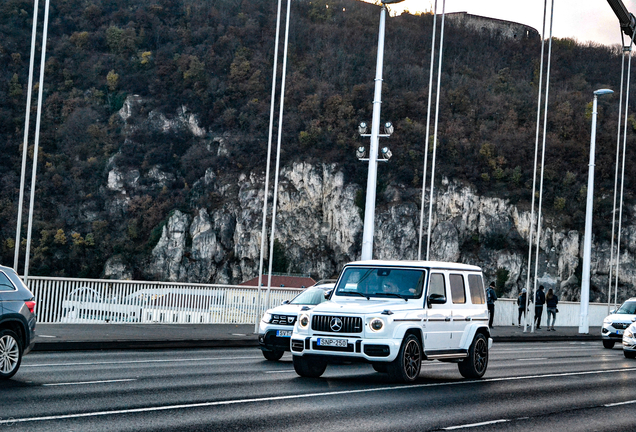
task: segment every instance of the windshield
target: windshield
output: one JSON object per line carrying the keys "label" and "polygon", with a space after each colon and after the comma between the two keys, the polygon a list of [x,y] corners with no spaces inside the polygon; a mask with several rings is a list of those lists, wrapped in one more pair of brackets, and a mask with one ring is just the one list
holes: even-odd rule
{"label": "windshield", "polygon": [[387,268],[349,267],[344,270],[336,288],[336,295],[345,296],[386,297],[397,297],[406,299],[413,298],[419,298],[422,293],[423,284],[426,274],[425,270]]}
{"label": "windshield", "polygon": [[629,302],[626,302],[620,307],[616,313],[617,314],[628,314],[632,315],[636,314],[636,302],[632,301],[627,301]]}
{"label": "windshield", "polygon": [[312,305],[316,305],[326,300],[324,296],[326,290],[319,288],[308,288],[293,299],[289,304]]}

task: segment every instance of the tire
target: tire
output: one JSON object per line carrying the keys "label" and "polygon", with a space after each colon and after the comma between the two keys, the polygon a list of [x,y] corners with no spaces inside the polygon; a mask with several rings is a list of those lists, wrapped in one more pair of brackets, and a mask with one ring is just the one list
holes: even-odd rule
{"label": "tire", "polygon": [[387,364],[387,372],[392,381],[409,383],[415,381],[419,376],[422,360],[422,348],[419,340],[414,334],[409,334],[404,338],[397,357],[393,362]]}
{"label": "tire", "polygon": [[632,359],[636,358],[636,352],[630,351],[623,351],[625,357],[631,359]]}
{"label": "tire", "polygon": [[614,341],[608,340],[602,340],[604,348],[608,349],[612,349],[614,347],[615,343]]}
{"label": "tire", "polygon": [[326,369],[327,365],[326,361],[314,357],[300,356],[293,356],[293,362],[294,368],[297,374],[302,377],[314,378],[318,378],[323,374]]}
{"label": "tire", "polygon": [[372,366],[375,371],[379,373],[387,373],[387,369],[388,365],[387,363],[372,363]]}
{"label": "tire", "polygon": [[468,351],[468,357],[462,361],[458,363],[459,372],[463,377],[472,379],[481,378],[485,373],[487,368],[489,355],[488,348],[488,343],[486,338],[482,333],[477,333]]}
{"label": "tire", "polygon": [[264,357],[269,361],[278,361],[283,356],[284,352],[285,351],[279,350],[281,351],[277,350],[267,351],[263,350],[262,352]]}
{"label": "tire", "polygon": [[17,335],[11,330],[6,329],[4,330],[0,330],[0,380],[10,379],[18,370],[20,366],[23,354],[23,349]]}

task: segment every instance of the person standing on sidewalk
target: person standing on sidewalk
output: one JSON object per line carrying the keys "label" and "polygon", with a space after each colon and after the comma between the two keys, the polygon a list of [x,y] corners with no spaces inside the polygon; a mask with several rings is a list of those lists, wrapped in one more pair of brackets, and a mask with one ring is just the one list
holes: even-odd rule
{"label": "person standing on sidewalk", "polygon": [[526,288],[523,288],[522,291],[517,300],[518,308],[518,327],[521,327],[521,319],[522,315],[523,315],[525,319],[526,309],[526,302],[527,292]]}
{"label": "person standing on sidewalk", "polygon": [[540,324],[543,310],[543,306],[545,303],[544,285],[540,285],[535,297],[535,325],[536,329],[541,329]]}
{"label": "person standing on sidewalk", "polygon": [[495,311],[495,302],[497,298],[495,291],[495,282],[491,282],[489,287],[486,292],[487,296],[487,305],[489,313],[489,328],[493,328],[493,323]]}
{"label": "person standing on sidewalk", "polygon": [[[547,327],[548,325],[547,331],[555,331],[554,325],[556,317],[558,300],[558,296],[554,295],[553,289],[551,288],[547,291],[546,298],[547,320]],[[550,325],[550,319],[552,316],[552,325]]]}

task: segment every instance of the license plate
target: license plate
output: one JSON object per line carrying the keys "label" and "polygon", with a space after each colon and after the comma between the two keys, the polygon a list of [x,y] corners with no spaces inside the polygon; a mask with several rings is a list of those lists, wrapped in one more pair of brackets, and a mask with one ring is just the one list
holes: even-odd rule
{"label": "license plate", "polygon": [[618,335],[623,335],[624,331],[622,330],[617,330],[616,333]]}
{"label": "license plate", "polygon": [[291,337],[292,335],[292,331],[290,330],[277,330],[276,336],[279,337]]}
{"label": "license plate", "polygon": [[319,338],[316,343],[320,346],[341,347],[347,347],[348,343],[349,342],[345,339],[335,339],[323,338]]}

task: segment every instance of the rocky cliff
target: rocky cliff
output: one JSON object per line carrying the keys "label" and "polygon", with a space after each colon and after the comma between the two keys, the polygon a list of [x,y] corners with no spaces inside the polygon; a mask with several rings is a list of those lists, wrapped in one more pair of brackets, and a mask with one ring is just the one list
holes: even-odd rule
{"label": "rocky cliff", "polygon": [[[209,169],[191,188],[189,209],[175,209],[163,224],[161,236],[144,263],[130,263],[141,266],[147,279],[221,283],[239,283],[258,275],[264,190],[264,171],[233,174]],[[310,274],[322,278],[335,276],[346,262],[359,259],[362,233],[361,209],[356,204],[356,197],[363,185],[346,183],[339,164],[316,164],[297,162],[281,168],[279,187],[275,237],[283,247],[289,272]],[[525,286],[528,275],[528,248],[531,212],[498,198],[479,196],[471,186],[443,179],[434,196],[430,259],[469,263],[481,266],[488,280],[494,280],[498,272],[509,273],[505,285],[507,293],[514,295]],[[389,185],[383,192],[383,203],[376,210],[374,257],[380,259],[417,260],[419,236],[420,190],[406,185]],[[554,288],[563,300],[577,299],[580,291],[582,234],[576,231],[563,231],[548,217],[542,221],[537,276],[538,283]],[[110,165],[107,186],[113,193],[111,207],[125,213],[129,196],[142,187],[161,187],[174,180],[174,176],[155,167],[147,171],[145,186],[140,186],[140,172],[134,169],[125,170]],[[220,155],[228,151],[228,137],[209,137],[197,124],[196,118],[183,106],[172,121],[151,111],[146,120],[161,129],[184,128],[200,139],[209,152]],[[607,300],[609,264],[609,244],[592,242],[592,301]],[[620,292],[624,295],[636,288],[636,268],[633,263],[636,250],[636,226],[625,226],[622,233],[626,250],[621,250]],[[113,276],[130,274],[121,260],[108,264],[107,272]],[[133,99],[125,104],[119,116],[126,122],[140,100]],[[535,250],[533,248],[530,281],[534,281]],[[206,202],[205,196],[221,197],[213,202]],[[427,251],[424,238],[423,257]],[[426,237],[427,222],[425,218],[424,233]],[[270,192],[270,217],[272,196]]]}

